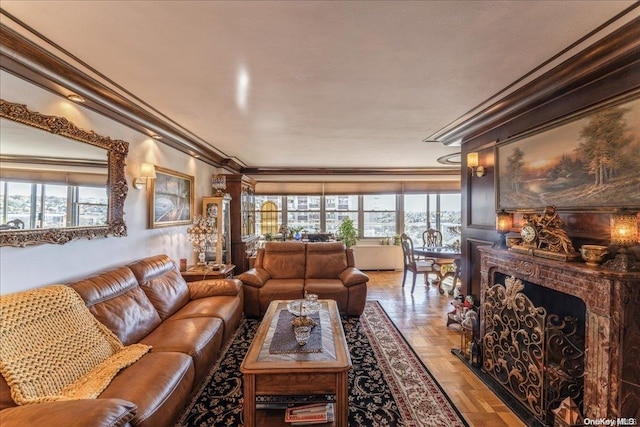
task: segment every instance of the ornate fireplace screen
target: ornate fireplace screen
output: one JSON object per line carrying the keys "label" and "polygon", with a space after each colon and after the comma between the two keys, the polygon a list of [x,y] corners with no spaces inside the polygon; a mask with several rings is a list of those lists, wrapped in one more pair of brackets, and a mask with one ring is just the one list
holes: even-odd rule
{"label": "ornate fireplace screen", "polygon": [[561,318],[554,314],[548,315],[544,307],[536,307],[523,292],[524,284],[518,279],[509,276],[505,281],[505,285],[497,284],[487,290],[482,308],[485,328],[483,339],[483,369],[508,391],[537,418],[543,422],[552,423],[552,411],[565,397],[571,397],[582,411],[584,368],[584,338],[576,335],[577,319],[570,317]]}

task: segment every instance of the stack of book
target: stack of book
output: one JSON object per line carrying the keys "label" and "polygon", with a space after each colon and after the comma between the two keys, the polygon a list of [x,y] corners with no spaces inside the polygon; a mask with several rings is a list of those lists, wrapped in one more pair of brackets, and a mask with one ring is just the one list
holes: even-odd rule
{"label": "stack of book", "polygon": [[333,403],[316,403],[312,404],[287,408],[285,415],[285,422],[289,423],[293,426],[300,426],[326,423],[333,422],[334,418],[334,412]]}

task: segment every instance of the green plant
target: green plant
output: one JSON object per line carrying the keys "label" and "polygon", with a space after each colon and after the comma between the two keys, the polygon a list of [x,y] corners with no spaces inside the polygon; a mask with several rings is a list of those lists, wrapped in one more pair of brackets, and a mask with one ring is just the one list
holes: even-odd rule
{"label": "green plant", "polygon": [[338,238],[343,241],[346,247],[348,248],[356,244],[356,242],[358,239],[358,231],[355,227],[353,221],[350,217],[345,217],[342,221],[340,225],[337,230]]}

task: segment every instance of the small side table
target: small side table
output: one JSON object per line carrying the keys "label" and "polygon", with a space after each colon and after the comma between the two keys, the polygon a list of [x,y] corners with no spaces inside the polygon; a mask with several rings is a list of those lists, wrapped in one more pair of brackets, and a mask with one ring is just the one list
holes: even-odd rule
{"label": "small side table", "polygon": [[202,280],[233,278],[233,271],[235,268],[235,264],[228,264],[215,271],[212,267],[197,265],[189,266],[186,271],[182,271],[181,274],[186,282],[190,282]]}

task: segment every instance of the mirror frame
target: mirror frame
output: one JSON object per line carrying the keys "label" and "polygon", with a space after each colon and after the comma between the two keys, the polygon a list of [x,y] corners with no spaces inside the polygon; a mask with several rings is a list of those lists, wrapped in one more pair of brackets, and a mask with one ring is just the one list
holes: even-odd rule
{"label": "mirror frame", "polygon": [[64,117],[50,116],[31,111],[24,105],[10,102],[0,99],[0,116],[20,123],[81,142],[89,144],[106,150],[108,159],[108,176],[107,183],[108,205],[107,224],[103,226],[32,229],[0,232],[0,246],[24,247],[30,245],[47,243],[58,244],[64,244],[77,239],[90,239],[109,236],[122,237],[127,235],[127,230],[124,218],[124,204],[128,190],[124,169],[129,143],[121,140],[113,140],[108,137],[101,136],[92,131],[86,131],[79,128]]}

